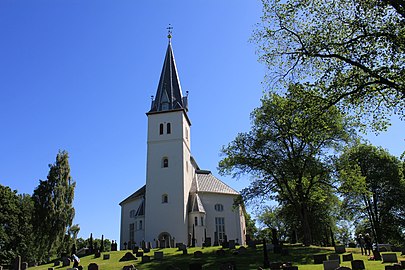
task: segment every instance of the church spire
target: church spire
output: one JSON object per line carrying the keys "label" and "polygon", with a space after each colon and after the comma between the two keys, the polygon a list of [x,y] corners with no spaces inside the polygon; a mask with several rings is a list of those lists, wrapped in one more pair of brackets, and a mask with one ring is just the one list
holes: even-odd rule
{"label": "church spire", "polygon": [[172,110],[183,109],[186,111],[188,110],[187,101],[187,97],[183,97],[174,57],[172,48],[171,44],[172,32],[172,28],[169,24],[168,31],[168,38],[169,40],[165,58],[162,71],[159,82],[156,94],[152,102],[151,109],[148,113],[155,112],[168,111]]}

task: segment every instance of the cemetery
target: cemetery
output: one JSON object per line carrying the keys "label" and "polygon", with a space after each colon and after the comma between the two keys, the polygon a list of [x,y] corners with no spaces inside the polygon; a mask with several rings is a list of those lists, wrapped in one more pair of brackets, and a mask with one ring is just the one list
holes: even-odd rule
{"label": "cemetery", "polygon": [[[140,249],[102,252],[101,257],[97,254],[90,254],[79,259],[66,257],[54,259],[51,263],[33,267],[29,267],[27,263],[21,262],[21,258],[17,258],[14,265],[7,267],[11,270],[25,270],[29,268],[33,270],[71,270],[75,269],[96,270],[180,270],[197,270],[201,269],[208,270],[240,270],[273,269],[304,270],[367,269],[374,270],[397,269],[405,269],[405,255],[401,255],[401,252],[381,252],[381,260],[370,260],[370,256],[362,255],[359,248],[347,248],[343,251],[341,247],[321,247],[313,246],[305,247],[301,245],[281,245],[277,248],[272,244],[258,242],[243,246],[236,246],[228,249],[222,246],[206,247],[187,247],[181,244],[176,248],[170,248]],[[5,270],[6,266],[0,269]]]}

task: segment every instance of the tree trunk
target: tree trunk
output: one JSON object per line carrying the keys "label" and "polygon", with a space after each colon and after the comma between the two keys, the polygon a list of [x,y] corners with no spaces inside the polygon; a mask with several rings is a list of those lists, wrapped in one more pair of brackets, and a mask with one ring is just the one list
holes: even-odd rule
{"label": "tree trunk", "polygon": [[308,212],[307,211],[306,204],[301,204],[299,212],[299,215],[301,220],[303,236],[303,244],[306,246],[310,246],[308,245],[312,244],[312,237],[311,230],[309,222]]}

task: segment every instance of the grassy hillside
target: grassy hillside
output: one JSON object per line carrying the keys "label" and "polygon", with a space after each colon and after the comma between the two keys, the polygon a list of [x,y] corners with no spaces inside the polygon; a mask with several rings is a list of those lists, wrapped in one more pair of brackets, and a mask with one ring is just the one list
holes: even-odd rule
{"label": "grassy hillside", "polygon": [[[151,256],[151,262],[147,263],[141,263],[141,258],[135,261],[119,262],[119,259],[128,251],[107,252],[111,255],[109,260],[103,260],[103,255],[99,258],[94,258],[94,255],[82,257],[80,264],[86,270],[90,263],[97,263],[100,270],[121,270],[124,266],[134,264],[137,270],[164,270],[171,265],[178,267],[183,270],[188,270],[189,263],[199,262],[203,263],[203,270],[218,270],[222,263],[231,261],[236,263],[237,269],[241,270],[258,269],[259,266],[263,266],[263,251],[261,245],[256,249],[252,249],[248,248],[245,254],[234,255],[234,250],[225,249],[225,255],[217,255],[216,251],[220,249],[219,247],[201,248],[188,248],[188,255],[184,255],[176,249],[155,249],[145,255]],[[291,262],[295,265],[298,265],[300,270],[323,270],[323,264],[313,265],[313,254],[334,253],[333,248],[324,248],[312,246],[310,247],[287,246],[289,253],[288,257],[270,253],[269,258],[270,262]],[[368,261],[366,256],[361,255],[359,249],[353,249],[349,248],[347,251],[353,253],[354,259],[360,259],[365,261],[367,270],[383,270],[386,264],[382,264],[381,261]],[[153,260],[153,255],[155,251],[164,251],[164,259],[161,261]],[[53,267],[53,263],[32,268],[32,270],[48,270],[49,267]],[[193,252],[202,251],[204,255],[200,258],[194,258]],[[56,266],[54,270],[66,270],[70,267],[64,267]],[[405,260],[405,257],[397,253],[398,260]],[[344,262],[340,265],[350,267],[350,262]]]}

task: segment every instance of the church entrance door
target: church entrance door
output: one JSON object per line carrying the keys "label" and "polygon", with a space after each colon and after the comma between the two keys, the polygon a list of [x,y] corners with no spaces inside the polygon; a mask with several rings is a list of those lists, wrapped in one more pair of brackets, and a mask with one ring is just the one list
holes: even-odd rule
{"label": "church entrance door", "polygon": [[158,238],[159,244],[159,248],[170,248],[171,246],[172,239],[170,234],[167,232],[164,232],[160,233]]}

